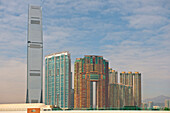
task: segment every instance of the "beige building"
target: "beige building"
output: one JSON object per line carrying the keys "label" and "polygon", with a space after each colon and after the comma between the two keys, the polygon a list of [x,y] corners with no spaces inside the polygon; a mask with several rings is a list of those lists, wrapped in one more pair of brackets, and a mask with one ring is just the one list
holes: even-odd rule
{"label": "beige building", "polygon": [[123,105],[130,106],[128,105],[132,106],[134,105],[140,107],[141,107],[141,73],[137,72],[134,73],[130,72],[127,73],[123,71],[124,72],[120,73],[120,83],[126,85],[125,91],[126,99],[125,98],[126,103]]}
{"label": "beige building", "polygon": [[109,84],[118,83],[118,72],[114,70],[111,69],[113,68],[109,68]]}
{"label": "beige building", "polygon": [[138,105],[136,106],[141,107],[141,74],[142,73],[137,72],[133,73],[133,91],[134,101],[134,105]]}
{"label": "beige building", "polygon": [[125,106],[133,106],[134,105],[133,92],[133,86],[129,85],[125,85]]}

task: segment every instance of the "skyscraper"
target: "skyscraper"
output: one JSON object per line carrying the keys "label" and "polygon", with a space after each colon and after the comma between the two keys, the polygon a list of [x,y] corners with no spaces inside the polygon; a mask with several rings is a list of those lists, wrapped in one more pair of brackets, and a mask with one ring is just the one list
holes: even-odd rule
{"label": "skyscraper", "polygon": [[118,107],[119,97],[119,84],[115,83],[113,84],[109,84],[109,92],[108,97],[109,95],[108,103],[109,101],[109,106],[107,107],[114,108],[118,108],[119,106]]}
{"label": "skyscraper", "polygon": [[133,73],[133,91],[134,101],[134,105],[138,105],[136,106],[141,107],[141,74],[142,73],[137,72]]}
{"label": "skyscraper", "polygon": [[108,61],[106,60],[101,56],[85,55],[85,57],[83,58],[77,58],[74,65],[75,69],[74,67],[74,108],[102,108],[107,107],[108,101]]}
{"label": "skyscraper", "polygon": [[48,105],[56,105],[61,108],[66,109],[70,108],[71,85],[70,86],[71,80],[71,61],[69,52],[59,52],[61,53],[56,53],[48,55],[45,58],[45,104]]}
{"label": "skyscraper", "polygon": [[111,108],[116,107],[116,102],[115,98],[117,98],[116,96],[116,92],[118,91],[114,92],[116,90],[113,88],[117,87],[115,86],[118,82],[118,72],[114,70],[111,69],[113,68],[109,68],[109,77],[108,92],[108,105],[110,106],[107,106]]}
{"label": "skyscraper", "polygon": [[133,92],[133,86],[129,85],[125,85],[125,106],[133,106],[134,105]]}
{"label": "skyscraper", "polygon": [[133,83],[133,76],[132,72],[129,72],[127,73],[123,71],[124,72],[120,73],[120,83],[124,84],[125,85],[131,85],[132,87]]}
{"label": "skyscraper", "polygon": [[119,100],[118,103],[118,107],[121,108],[125,105],[125,85],[120,83],[121,84],[118,84],[119,89],[118,87],[119,90],[118,91],[118,96]]}
{"label": "skyscraper", "polygon": [[28,31],[27,48],[27,89],[26,102],[29,103],[42,103],[43,87],[42,83],[43,81],[43,44],[42,27],[42,8],[39,6],[29,6],[28,21]]}
{"label": "skyscraper", "polygon": [[118,72],[114,70],[111,69],[113,68],[109,68],[109,84],[116,83],[118,83]]}
{"label": "skyscraper", "polygon": [[128,72],[127,74],[127,78],[126,76],[127,80],[126,85],[134,86],[133,85],[133,73],[132,72]]}
{"label": "skyscraper", "polygon": [[120,72],[120,83],[126,85],[127,85],[127,73],[126,72],[122,72],[121,74]]}

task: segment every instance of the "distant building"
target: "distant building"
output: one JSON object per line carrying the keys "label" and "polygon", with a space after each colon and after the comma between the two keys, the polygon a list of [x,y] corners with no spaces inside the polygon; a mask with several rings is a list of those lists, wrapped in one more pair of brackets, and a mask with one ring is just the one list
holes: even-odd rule
{"label": "distant building", "polygon": [[147,110],[147,103],[142,103],[142,108],[143,110]]}
{"label": "distant building", "polygon": [[103,108],[107,107],[108,103],[108,66],[109,64],[107,60],[103,59],[103,56],[85,55],[85,57],[83,58],[77,58],[74,65],[74,106],[75,110],[77,107],[78,109],[83,108]]}
{"label": "distant building", "polygon": [[[110,89],[110,88],[114,87],[109,84],[117,84],[118,82],[118,72],[114,70],[111,69],[113,68],[109,68],[109,79],[108,92],[108,101],[109,99],[108,103],[109,107],[115,107],[115,103],[114,105],[112,101],[111,101],[115,96],[113,98],[112,93],[114,92],[111,91],[111,98],[109,97],[110,95],[110,90],[112,90],[114,89]],[[117,98],[117,97],[116,96],[116,98]],[[110,99],[111,99],[111,100],[110,101]],[[112,103],[109,103],[110,102]]]}
{"label": "distant building", "polygon": [[120,83],[126,85],[127,85],[127,73],[126,72],[122,72],[121,74],[120,72]]}
{"label": "distant building", "polygon": [[137,72],[133,73],[133,91],[134,101],[134,105],[138,105],[136,106],[141,107],[141,74],[142,73]]}
{"label": "distant building", "polygon": [[170,108],[170,100],[166,99],[165,102],[165,106],[166,108]]}
{"label": "distant building", "polygon": [[115,83],[117,84],[109,84],[109,90],[110,88],[109,97],[109,102],[108,100],[109,104],[109,107],[112,108],[121,108],[125,106],[133,106],[133,91],[132,89],[133,87],[129,85],[125,85],[120,83]]}
{"label": "distant building", "polygon": [[113,83],[115,84],[109,84],[109,88],[110,90],[108,95],[109,97],[108,101],[109,103],[109,108],[118,108],[119,106],[118,107],[119,97],[119,84],[117,83]]}
{"label": "distant building", "polygon": [[127,73],[123,71],[124,72],[120,73],[120,83],[127,85],[129,85],[133,86],[133,74],[134,73],[130,72]]}
{"label": "distant building", "polygon": [[70,101],[71,91],[70,93],[71,87],[71,61],[69,52],[59,52],[61,53],[56,53],[48,55],[45,58],[45,104],[48,105],[55,105],[63,109],[68,109],[70,106]]}
{"label": "distant building", "polygon": [[125,106],[134,106],[133,92],[133,86],[131,85],[125,85]]}
{"label": "distant building", "polygon": [[111,69],[113,68],[109,68],[109,84],[118,83],[118,72],[114,70]]}
{"label": "distant building", "polygon": [[[126,104],[125,104],[126,106],[129,105],[141,107],[141,73],[137,72],[133,73],[131,72],[125,73],[127,72],[123,72],[121,73],[120,74],[120,83],[125,85],[127,86],[126,89]],[[132,92],[134,93],[130,94],[131,90]],[[128,86],[129,92],[127,89]],[[128,101],[129,99],[132,101]],[[133,98],[131,99],[129,98]]]}
{"label": "distant building", "polygon": [[71,97],[70,102],[71,100],[70,104],[70,108],[74,108],[74,89],[71,89]]}
{"label": "distant building", "polygon": [[148,109],[152,109],[153,107],[153,101],[149,101],[148,104]]}
{"label": "distant building", "polygon": [[127,75],[126,79],[127,78],[126,82],[127,80],[126,85],[134,86],[133,85],[133,73],[132,72],[128,72]]}

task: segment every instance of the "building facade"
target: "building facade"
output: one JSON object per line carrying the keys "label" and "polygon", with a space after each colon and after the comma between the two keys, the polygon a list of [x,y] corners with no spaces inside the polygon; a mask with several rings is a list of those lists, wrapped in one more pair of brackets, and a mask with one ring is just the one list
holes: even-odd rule
{"label": "building facade", "polygon": [[120,72],[120,83],[126,85],[127,85],[127,73],[126,72],[122,72],[121,74]]}
{"label": "building facade", "polygon": [[114,92],[112,92],[116,89],[113,89],[117,86],[113,86],[118,83],[118,72],[114,70],[111,69],[113,68],[109,68],[109,77],[108,92],[108,107],[113,108],[114,108],[118,105],[115,105],[116,101],[114,97],[116,97],[116,94],[113,95],[113,93],[116,93],[118,91]]}
{"label": "building facade", "polygon": [[109,84],[118,83],[118,72],[114,70],[111,69],[113,68],[109,68]]}
{"label": "building facade", "polygon": [[153,101],[149,101],[148,104],[148,109],[150,109],[150,111],[153,107]]}
{"label": "building facade", "polygon": [[45,58],[45,104],[48,105],[56,105],[61,108],[66,109],[70,108],[71,85],[70,86],[71,80],[71,61],[69,52],[59,52],[61,53],[56,53],[48,55]]}
{"label": "building facade", "polygon": [[166,99],[165,102],[165,106],[166,108],[170,108],[170,100]]}
{"label": "building facade", "polygon": [[39,6],[29,6],[28,21],[28,30],[27,47],[27,88],[26,99],[26,103],[41,103],[44,101],[42,100],[43,94],[43,44],[42,27],[42,8]]}
{"label": "building facade", "polygon": [[127,72],[124,72],[120,73],[120,83],[127,85],[129,85],[133,86],[133,73],[131,72],[125,73]]}
{"label": "building facade", "polygon": [[134,106],[133,92],[133,86],[129,85],[125,85],[125,105],[123,106]]}
{"label": "building facade", "polygon": [[119,106],[118,107],[119,97],[119,84],[115,83],[113,84],[109,84],[109,96],[108,94],[109,98],[108,100],[109,104],[109,108],[118,108]]}
{"label": "building facade", "polygon": [[101,56],[87,55],[86,54],[84,58],[77,58],[74,65],[74,107],[75,109],[86,108],[104,108],[108,106],[108,61],[102,58],[104,57]]}
{"label": "building facade", "polygon": [[137,107],[141,107],[141,73],[137,72],[133,73],[133,93],[134,101],[134,105],[139,106]]}
{"label": "building facade", "polygon": [[125,106],[136,106],[141,107],[141,74],[137,72],[133,73],[131,72],[125,73],[127,72],[123,72],[121,73],[120,74],[120,83],[110,83],[109,81],[108,93],[109,91],[108,95],[109,94],[108,96],[109,100],[109,107],[112,108],[121,108]]}

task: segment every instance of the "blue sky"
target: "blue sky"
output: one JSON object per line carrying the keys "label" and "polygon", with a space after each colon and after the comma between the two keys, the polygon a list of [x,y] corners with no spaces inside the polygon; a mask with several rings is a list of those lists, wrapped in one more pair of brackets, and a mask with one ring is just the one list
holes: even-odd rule
{"label": "blue sky", "polygon": [[27,50],[26,46],[27,32],[28,5],[29,3],[43,6],[43,28],[44,50],[44,56],[55,52],[68,51],[71,53],[72,67],[72,72],[74,69],[73,64],[76,58],[89,54],[98,55],[102,55],[105,59],[109,60],[109,66],[119,72],[124,71],[138,71],[142,73],[142,99],[163,95],[168,96],[170,95],[169,83],[170,75],[170,45],[169,47],[170,39],[170,0],[125,0],[127,1],[121,0],[44,0],[40,1],[28,0],[0,0],[0,78],[0,103],[7,102],[25,102],[26,84],[26,58]]}

